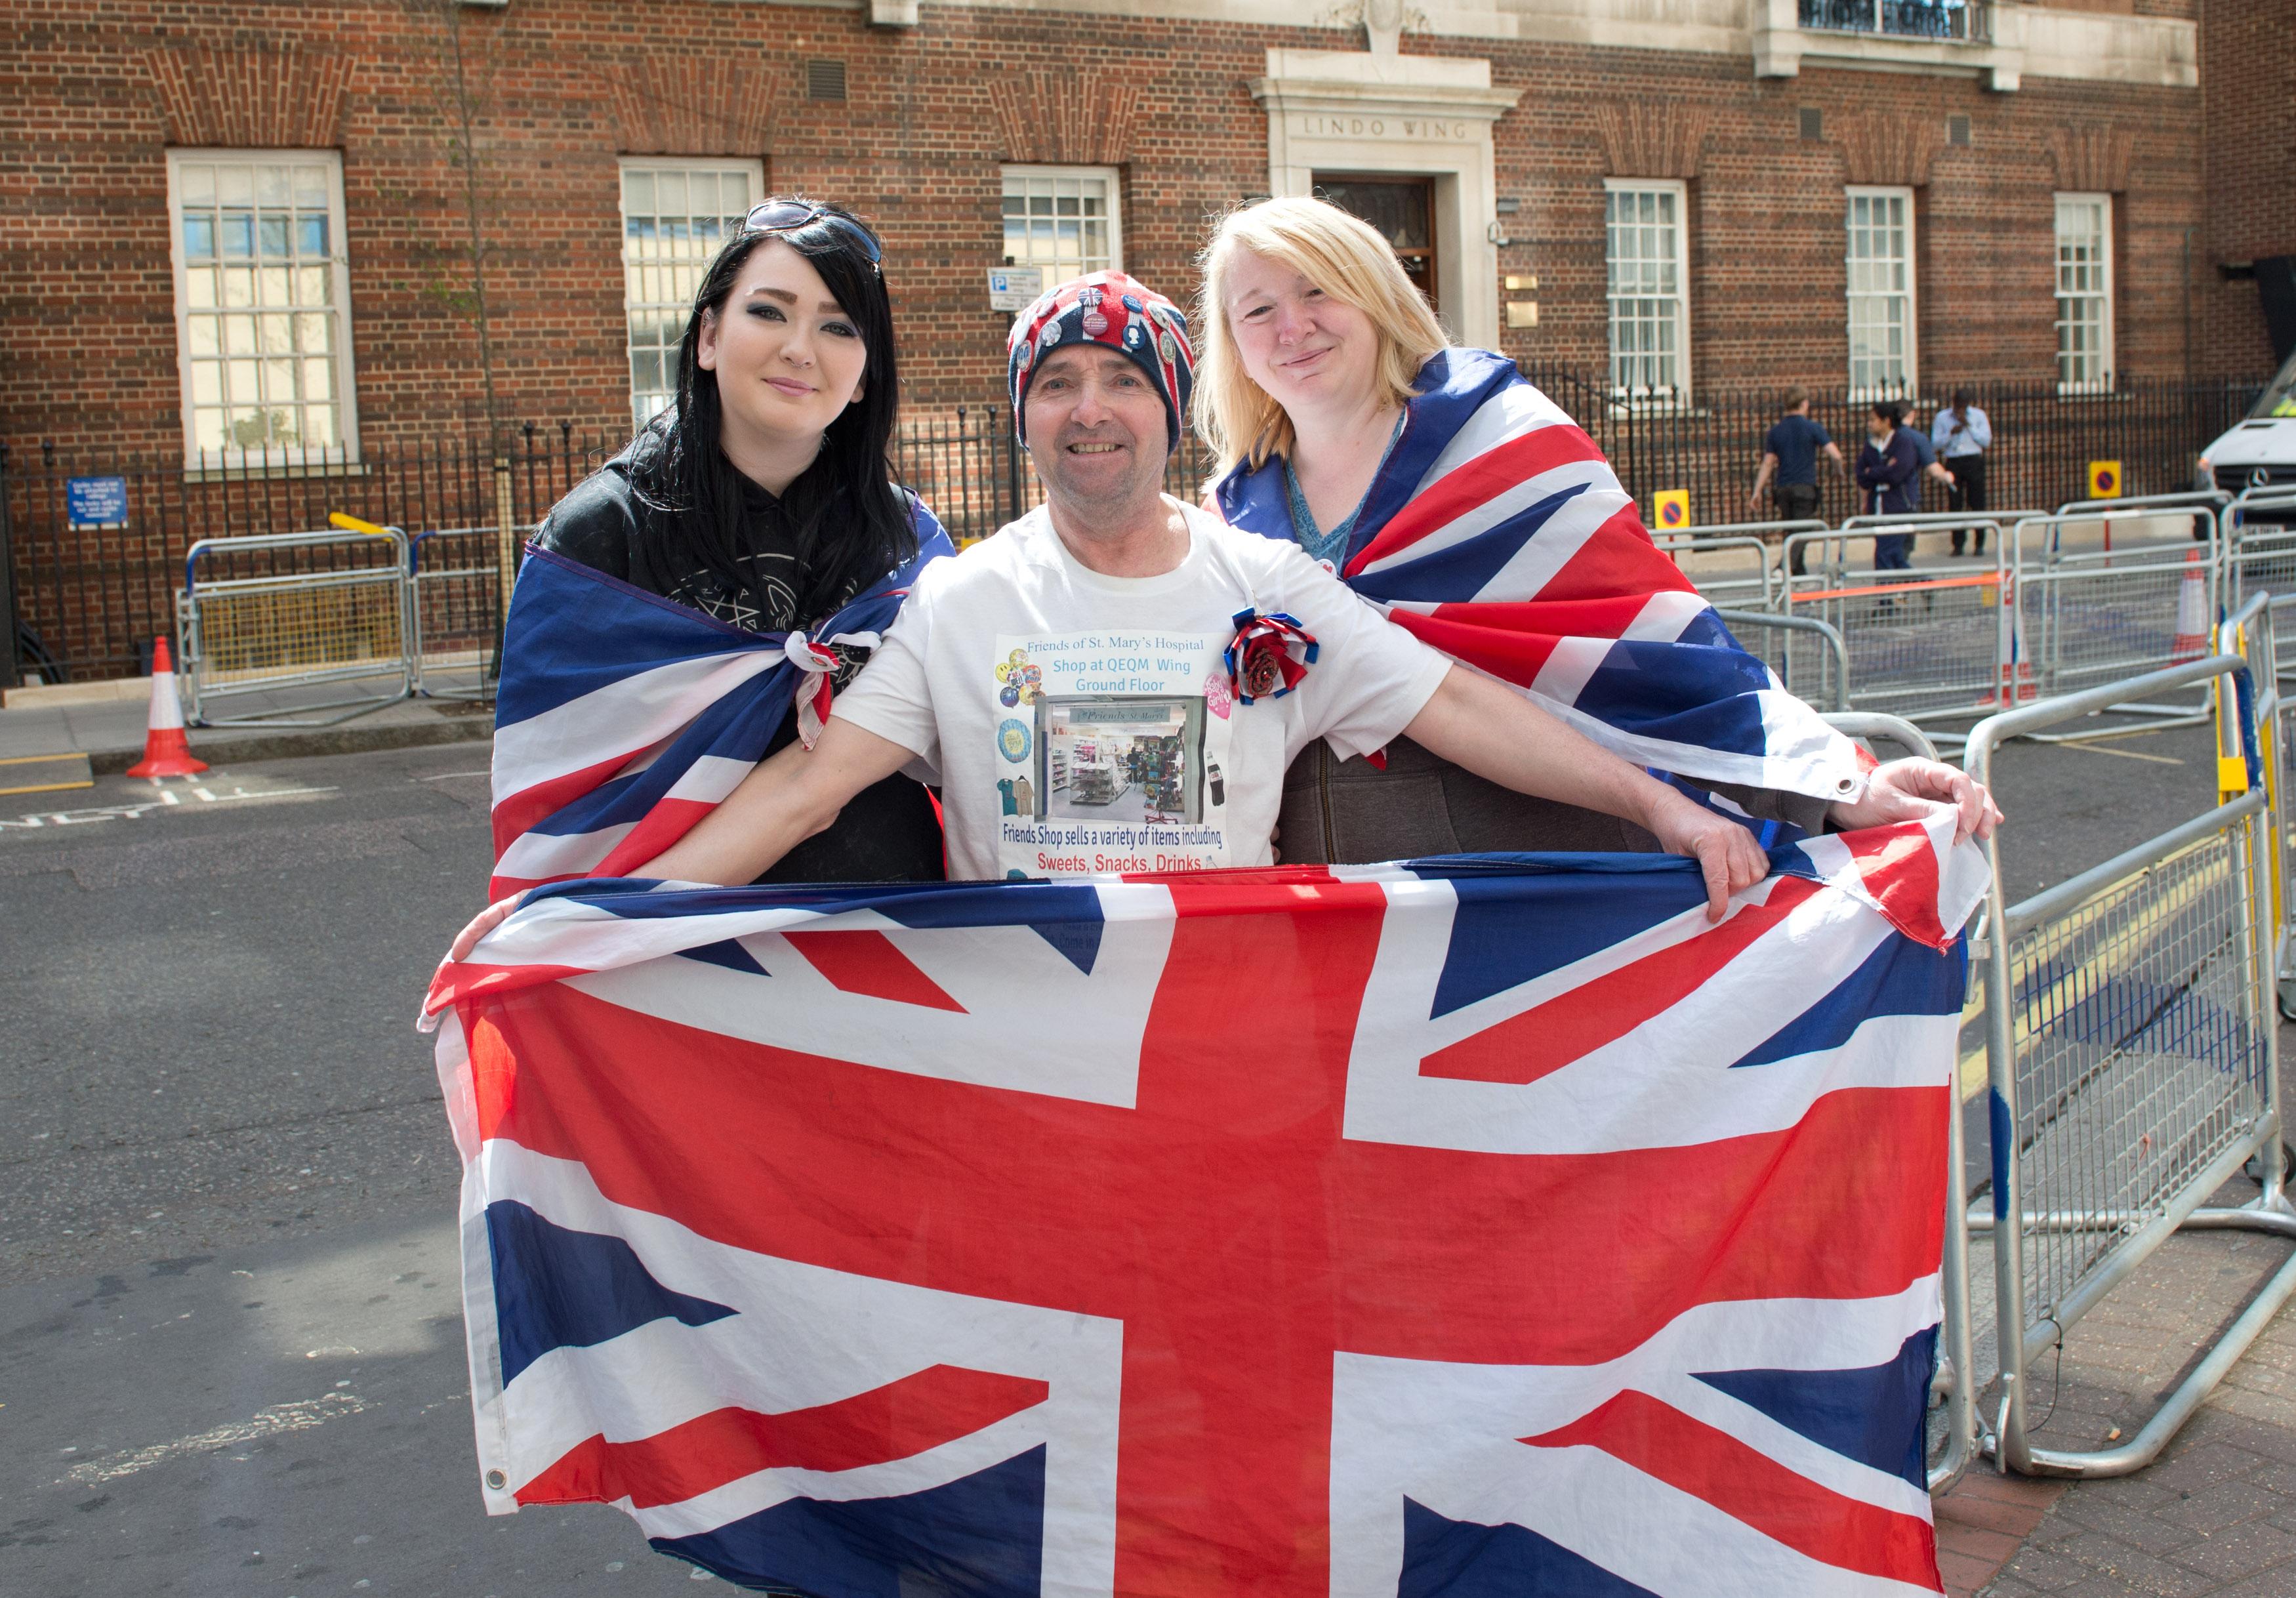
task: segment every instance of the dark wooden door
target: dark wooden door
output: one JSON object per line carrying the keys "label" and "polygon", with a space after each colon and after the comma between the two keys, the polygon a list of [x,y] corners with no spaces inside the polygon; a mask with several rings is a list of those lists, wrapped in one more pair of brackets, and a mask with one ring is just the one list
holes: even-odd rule
{"label": "dark wooden door", "polygon": [[1366,221],[1390,242],[1408,277],[1438,310],[1438,258],[1434,219],[1434,181],[1432,177],[1316,172],[1313,178],[1315,194]]}

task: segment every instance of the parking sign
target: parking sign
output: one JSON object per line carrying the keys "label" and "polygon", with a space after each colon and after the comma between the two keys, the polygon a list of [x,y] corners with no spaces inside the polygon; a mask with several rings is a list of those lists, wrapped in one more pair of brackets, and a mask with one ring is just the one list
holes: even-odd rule
{"label": "parking sign", "polygon": [[1025,309],[1043,293],[1044,274],[1041,267],[1003,266],[987,269],[990,307],[995,311],[1015,313]]}

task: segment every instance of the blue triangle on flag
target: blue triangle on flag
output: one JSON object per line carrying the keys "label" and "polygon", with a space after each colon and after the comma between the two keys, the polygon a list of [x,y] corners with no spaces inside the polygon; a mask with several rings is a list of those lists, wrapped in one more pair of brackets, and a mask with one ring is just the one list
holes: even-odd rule
{"label": "blue triangle on flag", "polygon": [[1966,987],[1966,945],[1959,939],[1946,952],[1936,951],[1901,936],[1891,935],[1851,973],[1777,1031],[1733,1063],[1734,1067],[1758,1066],[1842,1046],[1868,1019],[1885,1015],[1957,1014],[1963,1007]]}
{"label": "blue triangle on flag", "polygon": [[1405,1501],[1405,1548],[1397,1598],[1657,1598],[1650,1590],[1625,1579],[1534,1531],[1515,1524],[1488,1525],[1448,1519],[1407,1497]]}
{"label": "blue triangle on flag", "polygon": [[1531,874],[1541,856],[1517,856],[1523,869],[1489,877],[1461,875],[1451,878],[1457,897],[1449,941],[1429,1016],[1437,1018],[1594,955],[1680,913],[1703,897],[1698,878],[1671,856],[1592,856],[1578,855],[1554,858],[1580,869],[1592,858],[1618,872],[1599,894],[1587,893],[1585,877]]}
{"label": "blue triangle on flag", "polygon": [[871,906],[903,926],[918,929],[991,925],[1026,925],[1086,974],[1092,972],[1103,938],[1105,920],[1096,888],[1086,884],[1029,881],[1026,883],[949,883]]}
{"label": "blue triangle on flag", "polygon": [[501,1200],[488,1205],[486,1215],[504,1386],[546,1353],[562,1347],[589,1347],[656,1320],[672,1317],[689,1326],[700,1326],[736,1314],[730,1307],[670,1291],[651,1274],[627,1242],[618,1237],[562,1228],[521,1202]]}
{"label": "blue triangle on flag", "polygon": [[684,957],[713,964],[741,973],[766,977],[770,974],[742,943],[736,939],[726,939],[679,951]]}
{"label": "blue triangle on flag", "polygon": [[1040,1594],[1046,1449],[1042,1445],[1012,1459],[941,1486],[897,1496],[838,1501],[791,1498],[702,1534],[651,1540],[655,1548],[742,1586],[853,1598],[896,1598],[898,1594],[931,1594],[935,1598],[1037,1598]]}
{"label": "blue triangle on flag", "polygon": [[1795,1432],[1834,1452],[1922,1487],[1926,1484],[1925,1418],[1928,1390],[1933,1371],[1937,1328],[1931,1327],[1908,1337],[1895,1357],[1874,1366],[1847,1370],[1751,1370],[1693,1373],[1698,1380],[1742,1401]]}
{"label": "blue triangle on flag", "polygon": [[1104,924],[1101,920],[1062,921],[1034,922],[1031,929],[1085,974],[1089,975],[1095,964],[1102,940]]}
{"label": "blue triangle on flag", "polygon": [[1428,554],[1364,575],[1360,586],[1384,601],[1437,601],[1480,592],[1521,551],[1526,541],[1563,506],[1592,487],[1583,481],[1566,488],[1513,513],[1488,529]]}

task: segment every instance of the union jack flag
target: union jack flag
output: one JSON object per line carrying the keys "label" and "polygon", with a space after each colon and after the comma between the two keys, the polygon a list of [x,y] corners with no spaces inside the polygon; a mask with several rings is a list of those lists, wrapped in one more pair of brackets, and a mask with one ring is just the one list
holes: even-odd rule
{"label": "union jack flag", "polygon": [[553,881],[623,874],[661,854],[736,787],[764,754],[792,706],[820,717],[835,660],[825,646],[873,648],[925,561],[955,552],[943,529],[920,503],[914,512],[919,555],[858,595],[809,637],[803,633],[753,633],[719,621],[536,546],[526,550],[507,620],[494,740],[492,825],[496,860],[489,894],[497,898]]}
{"label": "union jack flag", "polygon": [[[1862,764],[1856,749],[1742,649],[1676,564],[1652,545],[1632,502],[1594,441],[1503,356],[1453,348],[1423,365],[1400,435],[1368,491],[1338,573],[1351,587],[1424,642],[1527,692],[1545,707],[1629,759],[1679,776],[1835,799],[1855,791]],[[1215,488],[1210,506],[1236,528],[1283,540],[1293,538],[1284,463],[1273,456],[1256,471],[1241,465]]]}
{"label": "union jack flag", "polygon": [[482,1492],[490,1512],[575,1501],[621,1506],[657,1548],[742,1583],[823,1594],[1440,1594],[1874,1595],[1939,1591],[1923,1468],[1965,917],[1985,872],[1947,816],[1777,849],[1773,872],[1710,928],[1691,863],[1659,856],[1509,856],[1090,881],[704,889],[626,881],[547,888],[433,985],[441,1081],[463,1158],[465,1302]]}

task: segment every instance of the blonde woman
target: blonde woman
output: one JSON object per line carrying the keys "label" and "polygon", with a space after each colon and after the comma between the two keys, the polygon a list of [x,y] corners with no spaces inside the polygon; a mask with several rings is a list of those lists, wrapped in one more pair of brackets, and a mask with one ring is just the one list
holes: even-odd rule
{"label": "blonde woman", "polygon": [[[1195,426],[1219,461],[1207,504],[1238,529],[1297,543],[1391,619],[1458,660],[1509,683],[1597,741],[1745,817],[1771,844],[1784,826],[1811,832],[1910,818],[1936,800],[1957,805],[1966,831],[1988,834],[1997,815],[1981,788],[1935,761],[1872,763],[1745,652],[1643,529],[1637,512],[1593,441],[1501,354],[1452,346],[1383,239],[1365,222],[1314,198],[1279,198],[1230,212],[1203,250]],[[1360,862],[1455,851],[1652,848],[1628,823],[1499,789],[1400,739],[1379,760],[1343,759],[1321,744],[1300,757],[1288,774],[1279,832],[1287,862]]]}

